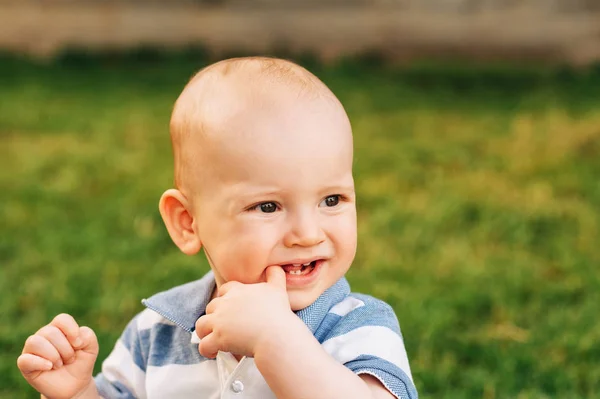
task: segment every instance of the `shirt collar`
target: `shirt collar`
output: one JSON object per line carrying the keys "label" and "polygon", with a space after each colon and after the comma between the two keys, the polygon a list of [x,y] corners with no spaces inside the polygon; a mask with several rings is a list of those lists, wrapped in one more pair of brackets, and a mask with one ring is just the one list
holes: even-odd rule
{"label": "shirt collar", "polygon": [[[195,324],[198,318],[205,314],[206,308],[216,284],[212,270],[199,280],[188,283],[154,295],[141,301],[146,306],[190,333],[195,330]],[[306,324],[313,334],[321,323],[330,309],[350,293],[350,288],[346,279],[342,277],[332,286],[319,296],[315,302],[303,309],[295,312],[298,317]]]}

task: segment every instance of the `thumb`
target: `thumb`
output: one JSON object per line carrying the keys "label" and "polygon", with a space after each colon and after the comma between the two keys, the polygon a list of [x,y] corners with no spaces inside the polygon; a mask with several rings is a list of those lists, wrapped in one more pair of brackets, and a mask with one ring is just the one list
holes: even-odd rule
{"label": "thumb", "polygon": [[80,337],[83,343],[77,349],[85,352],[93,356],[97,356],[99,351],[99,346],[97,338],[93,330],[88,327],[84,326],[79,328],[79,333]]}
{"label": "thumb", "polygon": [[274,285],[284,290],[286,289],[286,276],[284,271],[281,266],[271,266],[266,269],[266,283]]}
{"label": "thumb", "polygon": [[99,347],[97,337],[91,328],[83,326],[79,328],[79,336],[82,342],[82,343],[76,350],[76,361],[65,366],[71,369],[70,371],[71,375],[80,380],[88,380],[93,374],[94,365],[98,355]]}

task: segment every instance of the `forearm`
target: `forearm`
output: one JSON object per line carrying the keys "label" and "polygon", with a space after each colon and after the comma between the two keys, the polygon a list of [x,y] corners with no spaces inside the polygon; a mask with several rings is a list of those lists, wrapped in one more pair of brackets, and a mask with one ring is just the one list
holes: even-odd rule
{"label": "forearm", "polygon": [[301,320],[297,318],[297,323],[293,323],[275,339],[266,344],[255,355],[255,363],[271,389],[278,399],[328,399],[336,397],[363,399],[367,399],[372,397],[370,389],[362,379],[326,353],[321,346]]}
{"label": "forearm", "polygon": [[[72,398],[73,399],[103,399],[99,394],[96,387],[95,383],[93,379],[91,379],[89,384],[87,385],[85,389]],[[45,395],[41,395],[41,399],[48,399]]]}

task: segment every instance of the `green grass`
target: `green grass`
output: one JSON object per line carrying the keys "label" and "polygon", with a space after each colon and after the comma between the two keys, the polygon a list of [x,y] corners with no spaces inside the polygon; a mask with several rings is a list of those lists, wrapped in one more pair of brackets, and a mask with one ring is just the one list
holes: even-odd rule
{"label": "green grass", "polygon": [[[376,295],[393,305],[399,317],[420,398],[600,398],[600,244],[600,70],[576,73],[566,70],[419,66],[400,70],[370,62],[347,62],[327,67],[309,63],[343,101],[354,125],[356,153],[355,164],[359,213],[359,251],[348,277],[355,291]],[[26,338],[59,312],[68,312],[97,331],[101,346],[100,360],[108,354],[126,322],[141,309],[140,299],[167,288],[199,277],[208,269],[203,257],[186,257],[170,242],[157,211],[158,197],[172,183],[171,153],[167,127],[172,104],[191,73],[205,64],[191,55],[167,56],[143,52],[132,57],[80,57],[73,54],[46,66],[6,56],[0,59],[0,345],[0,398],[35,398],[14,364]]]}

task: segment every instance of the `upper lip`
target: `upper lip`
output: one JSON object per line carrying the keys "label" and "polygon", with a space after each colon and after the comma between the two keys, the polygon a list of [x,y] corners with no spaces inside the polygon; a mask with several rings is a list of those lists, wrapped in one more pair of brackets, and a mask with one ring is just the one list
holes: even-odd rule
{"label": "upper lip", "polygon": [[297,259],[295,259],[277,264],[277,265],[281,266],[293,264],[305,264],[310,263],[317,260],[327,259],[327,257],[323,256],[316,256],[316,257]]}

